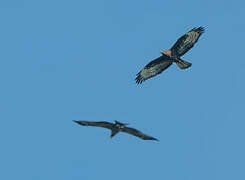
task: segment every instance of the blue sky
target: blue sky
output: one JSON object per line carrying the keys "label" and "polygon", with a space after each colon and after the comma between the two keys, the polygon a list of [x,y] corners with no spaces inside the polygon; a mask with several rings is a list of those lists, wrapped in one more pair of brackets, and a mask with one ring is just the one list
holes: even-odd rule
{"label": "blue sky", "polygon": [[[0,2],[0,37],[1,61],[0,70],[1,84],[0,119],[1,158],[0,167],[1,171],[0,179],[51,180],[57,179],[62,180],[130,179],[207,180],[228,180],[232,179],[245,180],[244,110],[245,100],[244,91],[245,62],[243,55],[244,47],[245,17],[243,1],[193,1],[146,1],[79,0],[5,1]],[[137,87],[134,81],[135,75],[149,62],[160,55],[160,51],[171,47],[180,36],[196,26],[203,26],[207,29],[195,47],[182,58],[194,64],[187,70],[180,70],[175,64],[160,75]],[[111,139],[109,130],[77,126],[72,120],[112,121],[117,120],[121,121],[159,139],[161,142],[144,141],[132,136],[122,133]]]}

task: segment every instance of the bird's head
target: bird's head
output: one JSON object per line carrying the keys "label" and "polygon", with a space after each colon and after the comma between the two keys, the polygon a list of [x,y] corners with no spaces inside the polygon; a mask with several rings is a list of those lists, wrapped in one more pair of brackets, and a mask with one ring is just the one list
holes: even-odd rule
{"label": "bird's head", "polygon": [[115,125],[119,127],[119,128],[123,128],[128,125],[130,124],[126,123],[122,123],[120,122],[115,120]]}
{"label": "bird's head", "polygon": [[171,56],[171,50],[166,50],[168,51],[160,51],[161,54],[165,54],[166,55]]}

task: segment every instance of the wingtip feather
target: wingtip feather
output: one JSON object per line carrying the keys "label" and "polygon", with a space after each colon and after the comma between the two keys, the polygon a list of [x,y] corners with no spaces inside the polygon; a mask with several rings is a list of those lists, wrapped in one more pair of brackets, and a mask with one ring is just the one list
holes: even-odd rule
{"label": "wingtip feather", "polygon": [[74,122],[80,125],[84,125],[86,124],[82,121],[73,120],[73,122]]}
{"label": "wingtip feather", "polygon": [[202,34],[203,33],[205,32],[205,28],[202,26],[198,27],[199,28],[195,27],[188,32],[194,31]]}
{"label": "wingtip feather", "polygon": [[195,31],[202,34],[203,33],[205,32],[205,28],[202,26],[201,26],[197,28],[196,27]]}
{"label": "wingtip feather", "polygon": [[157,138],[152,138],[152,140],[159,141]]}
{"label": "wingtip feather", "polygon": [[141,70],[136,76],[135,80],[137,85],[141,84],[146,80],[141,76],[140,72],[141,74]]}

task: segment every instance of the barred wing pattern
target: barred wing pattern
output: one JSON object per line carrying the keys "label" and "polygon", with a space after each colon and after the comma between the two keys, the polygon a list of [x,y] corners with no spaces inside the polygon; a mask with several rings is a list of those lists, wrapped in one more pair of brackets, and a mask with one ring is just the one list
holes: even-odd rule
{"label": "barred wing pattern", "polygon": [[136,129],[128,127],[124,127],[126,128],[122,129],[122,132],[124,132],[138,137],[144,140],[154,140],[158,141],[159,140],[155,138],[147,135]]}
{"label": "barred wing pattern", "polygon": [[143,68],[137,75],[136,79],[135,79],[137,84],[140,84],[146,80],[155,76],[161,73],[165,70],[171,65],[172,65],[173,61],[169,56],[163,54],[163,55],[156,59],[152,61]]}
{"label": "barred wing pattern", "polygon": [[193,47],[198,40],[199,38],[204,32],[205,31],[203,27],[197,27],[199,28],[194,28],[184,35],[178,39],[176,43],[175,43],[171,49],[172,55],[175,56],[180,57],[182,56]]}

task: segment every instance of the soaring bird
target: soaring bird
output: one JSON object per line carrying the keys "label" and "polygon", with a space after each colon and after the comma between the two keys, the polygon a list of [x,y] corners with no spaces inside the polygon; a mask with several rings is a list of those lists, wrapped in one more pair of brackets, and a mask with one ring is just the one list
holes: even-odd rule
{"label": "soaring bird", "polygon": [[180,37],[177,41],[169,50],[165,51],[161,51],[162,56],[159,57],[155,59],[145,66],[137,75],[136,79],[135,79],[137,84],[140,84],[146,80],[155,76],[161,73],[165,70],[170,66],[171,66],[173,62],[177,64],[180,69],[185,69],[189,68],[192,64],[188,62],[181,59],[180,57],[182,56],[193,47],[198,40],[200,36],[204,33],[204,28],[202,27],[197,27],[199,28],[194,28],[192,29],[184,35]]}
{"label": "soaring bird", "polygon": [[106,128],[111,130],[111,134],[110,136],[111,138],[115,136],[117,133],[122,132],[128,133],[134,136],[136,136],[144,140],[154,140],[158,141],[159,140],[155,138],[147,135],[136,129],[128,127],[125,127],[129,124],[118,122],[120,121],[115,121],[115,123],[113,123],[102,121],[97,122],[87,121],[78,121],[74,120],[74,122],[80,125],[85,126],[90,126],[101,127]]}

